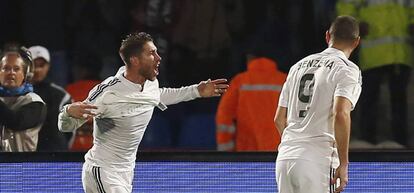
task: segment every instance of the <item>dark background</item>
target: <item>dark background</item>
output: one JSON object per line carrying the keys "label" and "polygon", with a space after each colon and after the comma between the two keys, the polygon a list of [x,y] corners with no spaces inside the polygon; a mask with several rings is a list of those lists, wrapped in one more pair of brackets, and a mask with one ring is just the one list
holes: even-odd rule
{"label": "dark background", "polygon": [[[118,0],[2,0],[0,8],[0,45],[11,43],[19,43],[28,47],[34,45],[42,45],[48,48],[52,57],[52,66],[49,76],[51,80],[64,87],[68,84],[80,79],[79,68],[86,68],[98,78],[103,79],[115,73],[122,63],[118,55],[119,43],[126,34],[136,31],[146,31],[154,37],[159,53],[163,59],[161,63],[159,76],[160,86],[175,87],[197,83],[208,78],[226,78],[230,80],[234,75],[246,69],[246,53],[258,53],[276,60],[280,70],[287,72],[296,61],[309,54],[319,52],[326,47],[324,34],[335,15],[335,0],[329,0],[191,0]],[[155,111],[153,120],[142,144],[142,148],[183,149],[215,149],[215,133],[214,116],[219,98],[202,99],[172,106],[165,112]],[[410,114],[414,108],[413,83],[409,87],[409,116],[410,137],[413,133],[414,119]],[[381,107],[385,112],[389,111],[388,92],[381,93]],[[389,125],[389,115],[384,113],[376,121]],[[389,128],[383,128],[381,134],[383,138],[390,136]],[[358,125],[354,124],[352,136],[358,138]],[[183,129],[186,124],[197,129],[190,132]],[[162,125],[169,129],[164,131],[159,129]],[[181,140],[188,137],[193,138],[193,141]],[[356,56],[351,56],[352,60],[357,63]],[[356,120],[364,117],[355,114]]]}

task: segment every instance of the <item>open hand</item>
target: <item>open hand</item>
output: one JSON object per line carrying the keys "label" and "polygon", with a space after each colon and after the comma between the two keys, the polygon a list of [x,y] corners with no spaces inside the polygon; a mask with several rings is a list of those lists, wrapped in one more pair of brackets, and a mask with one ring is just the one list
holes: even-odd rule
{"label": "open hand", "polygon": [[97,114],[92,110],[97,109],[97,106],[93,105],[83,102],[76,102],[71,104],[67,107],[67,113],[72,117],[79,119],[87,119],[91,118]]}
{"label": "open hand", "polygon": [[208,79],[207,81],[203,81],[199,83],[198,87],[197,87],[201,97],[207,97],[220,96],[227,91],[227,89],[229,86],[226,79],[218,79],[214,80]]}

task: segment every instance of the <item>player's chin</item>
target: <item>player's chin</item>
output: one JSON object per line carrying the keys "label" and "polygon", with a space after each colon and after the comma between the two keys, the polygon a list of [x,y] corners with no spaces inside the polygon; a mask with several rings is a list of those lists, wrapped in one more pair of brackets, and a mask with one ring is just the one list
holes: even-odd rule
{"label": "player's chin", "polygon": [[156,80],[157,79],[156,75],[154,75],[150,77],[149,80],[152,81]]}
{"label": "player's chin", "polygon": [[150,80],[153,81],[156,79],[157,79],[157,77],[159,73],[157,70],[153,70],[155,71],[151,74],[151,76]]}

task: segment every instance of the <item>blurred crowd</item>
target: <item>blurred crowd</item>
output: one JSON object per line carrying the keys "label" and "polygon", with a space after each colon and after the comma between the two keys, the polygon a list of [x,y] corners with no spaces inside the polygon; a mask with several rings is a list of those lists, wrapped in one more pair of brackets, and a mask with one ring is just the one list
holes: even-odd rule
{"label": "blurred crowd", "polygon": [[[1,54],[20,50],[20,46],[26,46],[31,53],[34,62],[33,77],[30,81],[33,86],[33,92],[40,96],[47,109],[47,113],[38,119],[44,121],[38,135],[37,151],[84,151],[91,147],[92,141],[91,120],[74,133],[60,133],[56,126],[57,115],[64,104],[85,99],[90,89],[106,77],[114,75],[122,63],[118,51],[122,37],[133,31],[146,31],[154,37],[159,52],[163,57],[158,78],[161,87],[179,87],[210,78],[224,77],[231,81],[229,93],[220,98],[201,102],[195,101],[173,106],[161,115],[156,111],[141,144],[141,149],[200,149],[230,151],[276,151],[280,136],[276,132],[272,121],[266,125],[253,124],[261,120],[253,116],[273,118],[279,93],[289,67],[303,57],[327,47],[323,36],[333,18],[340,14],[352,15],[361,21],[362,44],[351,59],[361,67],[364,85],[359,107],[353,112],[353,125],[351,141],[351,148],[410,148],[414,146],[411,142],[414,135],[414,119],[408,116],[414,108],[413,94],[414,90],[410,76],[413,63],[414,1],[410,1],[314,0],[262,0],[258,1],[244,0],[130,0],[121,1],[103,0],[59,0],[18,1],[4,0],[0,9],[0,23],[4,28],[0,33]],[[269,140],[275,143],[261,144],[245,140],[237,141],[241,135],[252,137],[259,134],[257,141]],[[267,69],[255,75],[238,75],[266,65]],[[258,112],[246,111],[253,102],[253,107],[260,107]],[[250,125],[239,115],[254,115],[247,118]],[[2,131],[7,124],[1,121]],[[271,80],[265,76],[275,76],[275,80]],[[242,94],[247,90],[249,94]]]}

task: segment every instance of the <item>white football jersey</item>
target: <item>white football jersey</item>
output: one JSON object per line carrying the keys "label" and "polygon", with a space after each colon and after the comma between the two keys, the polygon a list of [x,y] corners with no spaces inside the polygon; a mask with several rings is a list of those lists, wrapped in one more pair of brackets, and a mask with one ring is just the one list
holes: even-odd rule
{"label": "white football jersey", "polygon": [[[93,147],[89,150],[85,156],[85,162],[91,165],[104,168],[110,170],[122,172],[123,171],[132,171],[135,166],[136,155],[138,147],[142,139],[147,126],[152,116],[154,107],[166,108],[165,105],[173,104],[194,99],[200,96],[197,89],[197,85],[179,88],[159,88],[157,80],[153,81],[147,80],[144,84],[144,88],[126,79],[123,75],[124,67],[121,67],[116,75],[108,78],[100,84],[94,87],[90,92],[86,102],[96,105],[99,109],[95,112],[98,114],[94,119],[93,135],[94,137]],[[59,114],[59,129],[63,131],[69,131],[77,128],[83,124],[86,120],[77,119],[70,117],[65,110]]]}
{"label": "white football jersey", "polygon": [[322,164],[327,164],[335,167],[339,164],[335,142],[333,120],[333,107],[334,97],[339,96],[344,97],[350,100],[354,109],[360,95],[362,82],[359,67],[352,62],[348,60],[343,52],[334,48],[328,48],[322,52],[311,55],[301,60],[291,67],[286,81],[284,84],[278,105],[287,108],[287,126],[283,133],[281,143],[279,146],[278,160],[289,159],[303,159],[316,162]]}

